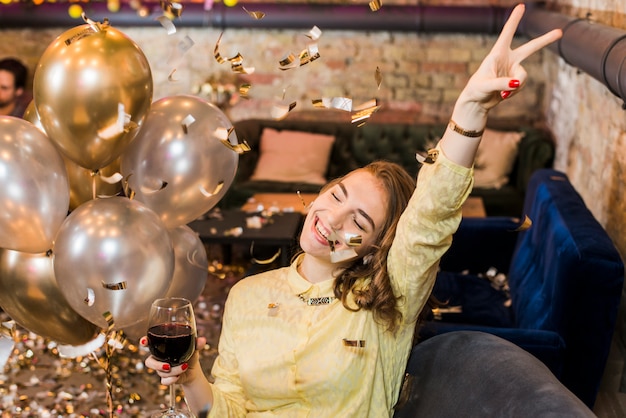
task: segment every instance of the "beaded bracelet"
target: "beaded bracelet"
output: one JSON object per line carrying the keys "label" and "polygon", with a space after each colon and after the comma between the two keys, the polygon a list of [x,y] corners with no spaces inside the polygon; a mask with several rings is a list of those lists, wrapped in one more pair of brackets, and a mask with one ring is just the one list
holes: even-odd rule
{"label": "beaded bracelet", "polygon": [[464,136],[472,138],[476,138],[482,136],[484,132],[484,129],[479,131],[474,131],[466,130],[457,125],[451,118],[448,124],[449,128],[458,133]]}

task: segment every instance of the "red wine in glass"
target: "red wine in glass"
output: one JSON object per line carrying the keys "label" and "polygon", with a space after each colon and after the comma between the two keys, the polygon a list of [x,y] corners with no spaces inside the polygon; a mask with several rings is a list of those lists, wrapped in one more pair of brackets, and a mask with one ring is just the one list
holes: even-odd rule
{"label": "red wine in glass", "polygon": [[[156,300],[152,303],[149,316],[147,335],[148,339],[148,346],[153,357],[174,367],[189,361],[194,352],[196,343],[196,324],[192,304],[188,299],[171,297]],[[164,410],[158,411],[151,415],[152,418],[193,418],[193,413],[176,408],[176,397],[175,384],[169,384],[169,406]]]}
{"label": "red wine in glass", "polygon": [[172,323],[166,323],[153,326],[149,328],[147,335],[151,354],[160,361],[169,363],[170,365],[176,366],[188,361],[194,352],[196,341],[196,336],[194,331],[191,326],[182,324]]}

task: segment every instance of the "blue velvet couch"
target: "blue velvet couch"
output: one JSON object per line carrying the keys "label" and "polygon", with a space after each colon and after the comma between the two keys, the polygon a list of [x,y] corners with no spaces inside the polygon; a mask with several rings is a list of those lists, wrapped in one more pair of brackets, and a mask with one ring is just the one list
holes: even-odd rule
{"label": "blue velvet couch", "polygon": [[[624,277],[624,264],[612,241],[591,213],[564,173],[550,169],[540,169],[533,174],[528,185],[523,212],[533,221],[530,228],[522,230],[519,220],[502,217],[464,219],[454,237],[452,246],[442,260],[441,269],[433,292],[436,297],[448,304],[421,327],[418,335],[422,340],[447,332],[461,330],[479,330],[505,338],[530,352],[547,365],[559,380],[587,405],[593,407],[606,363],[617,317]],[[486,274],[491,269],[504,275]]]}
{"label": "blue velvet couch", "polygon": [[395,409],[394,418],[502,417],[517,418],[521,417],[546,418],[562,417],[573,418],[591,418],[595,416],[591,410],[556,378],[552,372],[539,360],[521,348],[504,339],[488,333],[472,331],[457,331],[440,335],[418,344],[413,348],[407,368],[408,378],[407,400]]}

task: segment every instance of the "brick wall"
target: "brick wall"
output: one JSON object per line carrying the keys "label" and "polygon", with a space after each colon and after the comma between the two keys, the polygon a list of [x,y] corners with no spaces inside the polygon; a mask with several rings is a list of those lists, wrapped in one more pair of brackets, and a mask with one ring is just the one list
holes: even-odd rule
{"label": "brick wall", "polygon": [[[279,70],[279,61],[290,52],[299,53],[307,44],[306,31],[286,30],[258,30],[228,29],[223,32],[219,53],[226,58],[239,53],[244,57],[244,66],[252,66],[256,71],[250,75],[233,75],[227,63],[219,65],[212,54],[221,31],[211,28],[181,28],[171,36],[156,22],[153,28],[119,28],[139,45],[149,60],[155,85],[154,99],[176,94],[188,94],[211,76],[238,84],[250,82],[249,100],[241,100],[229,110],[230,119],[237,120],[250,117],[269,117],[271,108],[284,97],[285,101],[298,103],[294,111],[313,109],[311,100],[339,96],[351,98],[355,105],[374,98],[381,100],[383,108],[377,116],[402,120],[447,120],[458,93],[494,42],[495,37],[486,35],[434,34],[324,30],[323,21],[318,24],[323,33],[317,43],[320,55],[319,59],[302,67],[284,71]],[[493,117],[517,119],[541,119],[545,80],[541,72],[542,54],[528,59],[527,68],[534,75],[524,94],[498,108]],[[0,46],[0,56],[19,54],[33,70],[44,48],[69,27],[40,30],[1,30],[3,42]],[[185,37],[192,39],[195,45],[175,65],[167,61]],[[381,70],[382,82],[379,89],[374,77],[377,66]],[[173,68],[175,81],[167,80]],[[111,15],[111,22],[115,27],[115,16]]]}

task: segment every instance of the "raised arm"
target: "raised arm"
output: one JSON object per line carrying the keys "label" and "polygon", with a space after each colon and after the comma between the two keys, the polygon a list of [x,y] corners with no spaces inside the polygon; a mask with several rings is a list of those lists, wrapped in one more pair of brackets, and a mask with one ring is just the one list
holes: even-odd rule
{"label": "raised arm", "polygon": [[485,58],[478,69],[470,79],[458,98],[454,108],[450,123],[441,141],[441,148],[448,158],[457,164],[467,167],[472,165],[480,140],[482,131],[485,129],[488,111],[504,100],[514,95],[525,83],[527,75],[521,64],[523,60],[561,37],[563,32],[559,29],[555,29],[512,50],[511,45],[514,36],[525,9],[524,4],[519,4],[513,10],[491,51]]}

